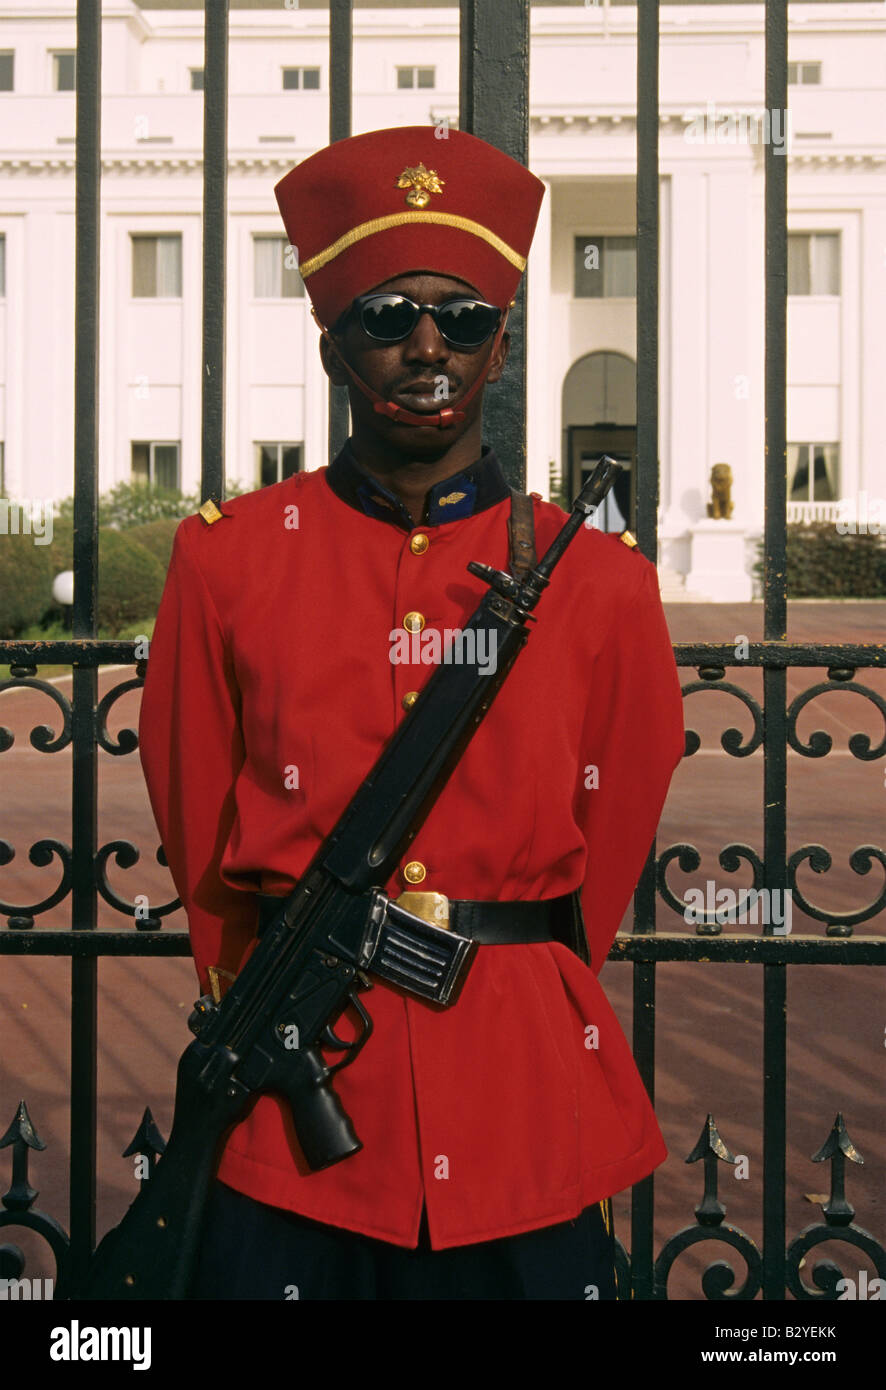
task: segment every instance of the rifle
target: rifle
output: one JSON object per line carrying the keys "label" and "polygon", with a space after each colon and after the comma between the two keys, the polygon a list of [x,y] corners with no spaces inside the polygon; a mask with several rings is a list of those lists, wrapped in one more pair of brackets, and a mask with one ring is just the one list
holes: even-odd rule
{"label": "rifle", "polygon": [[[246,964],[219,1003],[208,995],[199,999],[187,1023],[196,1036],[183,1053],[178,1066],[173,1124],[166,1150],[118,1226],[105,1236],[94,1254],[82,1296],[88,1299],[186,1299],[197,1256],[205,1205],[223,1139],[257,1094],[274,1091],[288,1098],[298,1140],[308,1166],[316,1171],[346,1159],[363,1147],[331,1084],[337,1071],[353,1062],[371,1034],[373,1021],[358,996],[375,977],[439,1007],[454,1003],[472,962],[477,943],[405,910],[382,890],[482,720],[528,637],[527,624],[552,572],[579,528],[592,517],[622,468],[603,455],[545,556],[521,580],[473,560],[466,568],[490,586],[464,630],[474,641],[462,644],[462,656],[477,651],[476,633],[495,634],[495,670],[475,660],[439,665],[294,889],[282,902]],[[356,1011],[362,1029],[350,1043],[337,1037],[333,1026],[349,1005]],[[333,1066],[326,1062],[320,1046],[345,1053]]]}

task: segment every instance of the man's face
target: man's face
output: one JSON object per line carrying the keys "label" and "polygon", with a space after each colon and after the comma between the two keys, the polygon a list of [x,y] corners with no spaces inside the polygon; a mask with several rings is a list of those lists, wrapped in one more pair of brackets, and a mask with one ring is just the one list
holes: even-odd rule
{"label": "man's face", "polygon": [[[389,346],[368,338],[351,315],[343,331],[333,334],[336,344],[354,371],[385,400],[390,400],[415,414],[433,414],[446,407],[456,407],[488,362],[491,338],[474,350],[455,349],[446,342],[429,314],[422,314],[409,338]],[[371,433],[396,450],[431,458],[447,451],[481,416],[483,389],[479,390],[465,408],[465,421],[447,428],[401,424],[375,412],[372,403],[353,384],[325,340],[321,338],[321,355],[326,372],[334,383],[350,385],[350,401],[355,435]],[[400,293],[418,303],[440,304],[455,297],[484,298],[469,284],[460,280],[424,272],[401,275],[374,287],[372,291]],[[491,383],[500,379],[508,351],[508,334],[503,335],[486,379]]]}

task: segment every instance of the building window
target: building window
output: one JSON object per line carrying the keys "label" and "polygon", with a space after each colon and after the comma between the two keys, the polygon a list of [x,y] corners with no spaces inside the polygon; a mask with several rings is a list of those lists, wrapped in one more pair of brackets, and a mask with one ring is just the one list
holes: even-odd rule
{"label": "building window", "polygon": [[597,236],[586,234],[574,237],[574,297],[613,297],[636,298],[636,236]]}
{"label": "building window", "polygon": [[840,233],[800,233],[788,235],[787,291],[789,295],[840,295]]}
{"label": "building window", "polygon": [[0,234],[0,299],[5,298],[5,248],[6,246],[5,235]]}
{"label": "building window", "polygon": [[788,62],[788,85],[817,85],[821,83],[821,62]]}
{"label": "building window", "polygon": [[256,298],[304,298],[304,284],[298,269],[296,249],[282,236],[254,235],[254,294]]}
{"label": "building window", "polygon": [[5,51],[0,53],[0,91],[14,91],[14,51]]}
{"label": "building window", "polygon": [[301,467],[302,443],[257,443],[255,447],[256,455],[256,472],[259,486],[264,487],[280,482],[298,472]]}
{"label": "building window", "polygon": [[132,297],[180,298],[182,293],[182,239],[180,234],[162,235],[140,235],[132,234]]}
{"label": "building window", "polygon": [[793,502],[822,501],[836,501],[839,497],[839,444],[796,444],[788,443],[787,448],[788,488],[788,501]]}
{"label": "building window", "polygon": [[204,68],[192,68],[190,71],[190,90],[204,91]]}
{"label": "building window", "polygon": [[283,84],[283,90],[320,90],[320,67],[315,67],[282,68]]}
{"label": "building window", "polygon": [[137,442],[133,441],[131,445],[131,475],[133,481],[164,489],[178,489],[180,485],[179,480],[179,452],[180,446],[178,442]]}
{"label": "building window", "polygon": [[397,75],[397,89],[430,89],[435,87],[435,67],[399,67],[396,69]]}
{"label": "building window", "polygon": [[76,84],[76,51],[71,51],[53,53],[53,85],[55,91],[74,91]]}

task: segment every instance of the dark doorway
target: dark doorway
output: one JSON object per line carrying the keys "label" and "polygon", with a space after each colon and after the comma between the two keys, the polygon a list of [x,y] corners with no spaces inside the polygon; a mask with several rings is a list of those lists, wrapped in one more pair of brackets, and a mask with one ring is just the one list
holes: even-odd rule
{"label": "dark doorway", "polygon": [[603,422],[592,426],[573,426],[568,428],[568,474],[570,481],[570,497],[576,496],[602,454],[608,455],[624,466],[625,470],[603,502],[599,524],[601,530],[620,532],[632,526],[635,513],[635,491],[637,432],[636,425],[619,425]]}

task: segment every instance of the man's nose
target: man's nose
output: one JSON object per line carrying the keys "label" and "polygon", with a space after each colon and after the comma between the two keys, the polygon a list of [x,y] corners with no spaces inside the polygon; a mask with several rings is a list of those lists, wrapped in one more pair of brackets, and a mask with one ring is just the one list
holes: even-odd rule
{"label": "man's nose", "polygon": [[450,349],[429,312],[424,310],[405,346],[405,360],[439,361],[447,359],[450,353]]}

